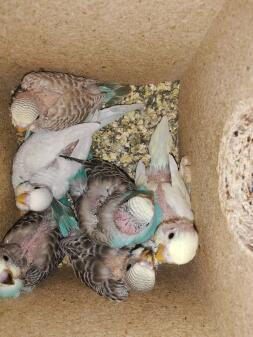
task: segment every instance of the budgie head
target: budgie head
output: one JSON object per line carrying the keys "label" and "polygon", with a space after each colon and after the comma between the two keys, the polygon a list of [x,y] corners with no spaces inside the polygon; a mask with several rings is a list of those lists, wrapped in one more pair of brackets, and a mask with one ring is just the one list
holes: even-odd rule
{"label": "budgie head", "polygon": [[175,218],[168,221],[164,221],[158,228],[155,234],[154,239],[158,248],[156,255],[156,259],[161,263],[177,264],[180,265],[185,264],[191,261],[195,256],[197,251],[198,245],[198,234],[192,222],[184,218]]}
{"label": "budgie head", "polygon": [[18,297],[23,287],[23,282],[21,278],[21,269],[25,264],[25,258],[22,258],[22,252],[20,246],[16,244],[1,244],[0,247],[0,297]]}
{"label": "budgie head", "polygon": [[46,209],[51,205],[53,198],[53,196],[50,190],[46,187],[34,186],[29,183],[22,183],[24,184],[19,185],[16,190],[15,192],[16,196],[16,205],[20,210],[25,211],[31,210],[34,211],[42,211]]}
{"label": "budgie head", "polygon": [[39,111],[36,102],[32,100],[29,96],[27,98],[24,94],[20,93],[13,101],[10,108],[12,120],[12,123],[18,132],[20,133],[24,132],[31,127],[33,123],[39,116]]}

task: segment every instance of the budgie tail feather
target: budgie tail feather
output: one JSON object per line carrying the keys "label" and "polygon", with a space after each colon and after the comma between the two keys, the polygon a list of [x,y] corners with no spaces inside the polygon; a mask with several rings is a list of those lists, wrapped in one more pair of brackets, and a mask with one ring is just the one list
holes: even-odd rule
{"label": "budgie tail feather", "polygon": [[53,201],[51,205],[53,213],[54,218],[59,227],[61,234],[65,237],[67,237],[71,231],[79,228],[77,218],[76,220],[75,214],[72,208],[71,207],[70,203],[67,198],[68,197],[64,197],[59,200],[53,199]]}
{"label": "budgie tail feather", "polygon": [[156,171],[165,169],[168,166],[169,162],[169,158],[168,156],[171,151],[172,153],[173,144],[173,140],[171,134],[169,130],[168,121],[168,119],[165,115],[157,126],[151,138],[149,146],[149,152],[151,156],[151,159],[150,168]]}
{"label": "budgie tail feather", "polygon": [[107,106],[111,106],[116,104],[120,102],[124,96],[126,96],[131,90],[130,86],[128,85],[113,84],[101,83],[99,86],[100,91],[105,94],[103,100],[106,105]]}

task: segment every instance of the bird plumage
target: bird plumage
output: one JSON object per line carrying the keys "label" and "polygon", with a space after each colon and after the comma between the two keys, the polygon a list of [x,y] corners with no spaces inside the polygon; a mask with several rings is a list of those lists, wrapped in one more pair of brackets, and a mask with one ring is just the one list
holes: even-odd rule
{"label": "bird plumage", "polygon": [[161,121],[152,135],[149,147],[151,158],[150,167],[146,170],[144,164],[141,162],[138,163],[136,173],[136,183],[145,182],[148,189],[154,191],[162,211],[162,220],[155,233],[152,243],[158,263],[169,263],[182,264],[187,263],[195,256],[198,246],[198,236],[193,223],[194,218],[191,206],[190,198],[176,161],[171,153],[173,146],[172,138],[169,130],[167,117],[163,117]]}
{"label": "bird plumage", "polygon": [[12,182],[15,193],[18,186],[26,181],[35,186],[47,186],[57,200],[65,195],[69,188],[69,179],[76,174],[81,165],[75,162],[68,161],[60,157],[61,154],[71,154],[81,159],[86,159],[89,152],[92,140],[92,135],[99,127],[99,123],[87,123],[74,126],[64,130],[58,131],[52,131],[42,130],[34,134],[24,143],[20,147],[14,158],[12,174]]}
{"label": "bird plumage", "polygon": [[[32,72],[24,76],[20,86],[13,97],[13,101],[11,108],[13,124],[19,127],[32,127],[32,129],[46,129],[56,131],[84,122],[87,117],[105,104],[112,105],[119,102],[130,90],[130,86],[126,85],[98,83],[96,80],[88,79],[82,77],[64,73],[50,72],[42,71],[44,72]],[[28,112],[31,118],[26,117]]]}
{"label": "bird plumage", "polygon": [[187,218],[191,221],[193,221],[193,215],[191,207],[190,197],[180,172],[177,162],[172,154],[173,144],[172,137],[169,130],[168,121],[167,117],[163,117],[159,124],[157,126],[151,138],[149,149],[151,157],[151,162],[149,167],[146,171],[144,164],[140,162],[137,166],[136,174],[139,180],[146,181],[146,186],[155,192],[157,196],[163,212],[163,217],[167,219],[171,217],[179,216]]}
{"label": "bird plumage", "polygon": [[88,238],[87,234],[77,232],[61,241],[61,246],[63,250],[68,257],[77,278],[99,294],[107,298],[114,300],[125,300],[128,296],[128,289],[124,279],[130,254],[127,249],[113,249],[105,245],[99,244]]}
{"label": "bird plumage", "polygon": [[[154,216],[154,205],[148,198],[151,192],[143,190],[138,190],[133,179],[129,177],[127,173],[114,164],[97,159],[93,159],[82,163],[86,172],[87,180],[85,180],[83,190],[85,191],[79,200],[77,208],[80,229],[84,231],[89,237],[97,242],[116,248],[132,245],[148,240],[153,234],[158,224],[157,216]],[[136,211],[138,205],[142,206],[143,214]],[[139,203],[131,208],[133,198]]]}
{"label": "bird plumage", "polygon": [[[23,282],[23,286],[22,290],[33,288],[35,286],[41,281],[47,278],[51,272],[53,272],[62,260],[64,256],[59,244],[62,237],[52,216],[51,210],[39,213],[35,212],[29,212],[18,220],[5,235],[0,245],[0,275],[0,288],[4,289],[4,285],[7,291],[9,290],[5,283],[1,284],[1,275],[6,269],[10,274],[14,285],[15,280]],[[5,264],[5,270],[2,269]]]}

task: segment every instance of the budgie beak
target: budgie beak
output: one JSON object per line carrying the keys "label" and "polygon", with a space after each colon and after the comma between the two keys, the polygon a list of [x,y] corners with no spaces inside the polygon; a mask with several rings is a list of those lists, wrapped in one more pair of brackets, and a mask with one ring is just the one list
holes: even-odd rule
{"label": "budgie beak", "polygon": [[13,275],[11,271],[6,269],[4,270],[0,273],[0,283],[2,284],[9,285],[13,285],[14,283]]}
{"label": "budgie beak", "polygon": [[16,198],[16,203],[22,204],[23,205],[27,205],[28,201],[29,193],[26,192],[24,193],[19,194]]}
{"label": "budgie beak", "polygon": [[17,132],[20,133],[25,133],[27,129],[27,128],[17,126],[16,129]]}
{"label": "budgie beak", "polygon": [[11,263],[6,263],[5,259],[0,259],[0,298],[6,298],[10,297],[14,298],[19,296],[23,287],[23,281],[19,278],[21,274],[21,272],[20,268]]}
{"label": "budgie beak", "polygon": [[166,262],[165,259],[165,248],[166,248],[163,244],[159,244],[158,247],[158,249],[155,255],[155,259],[160,263],[162,263]]}

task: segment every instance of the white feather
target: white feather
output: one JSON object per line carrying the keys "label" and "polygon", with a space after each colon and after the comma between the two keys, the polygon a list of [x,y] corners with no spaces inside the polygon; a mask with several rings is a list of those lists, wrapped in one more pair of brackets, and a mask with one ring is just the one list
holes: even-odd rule
{"label": "white feather", "polygon": [[146,224],[150,223],[153,217],[154,213],[154,208],[152,203],[149,199],[138,196],[131,198],[127,203],[128,209],[131,214],[137,219],[142,222]]}
{"label": "white feather", "polygon": [[177,164],[173,156],[169,154],[169,166],[171,177],[171,184],[165,182],[162,187],[164,192],[165,198],[167,203],[178,216],[187,218],[192,221],[194,217],[191,207],[190,197],[178,168]]}
{"label": "white feather", "polygon": [[152,135],[149,146],[149,152],[151,156],[151,159],[150,168],[156,170],[160,170],[166,168],[169,162],[168,154],[172,151],[173,145],[173,141],[168,125],[168,119],[165,115],[159,123],[156,128]]}
{"label": "white feather", "polygon": [[178,187],[167,183],[166,183],[162,185],[162,189],[163,189],[166,201],[169,206],[174,212],[174,213],[180,217],[184,217],[191,221],[194,219],[193,213],[191,209],[191,206],[185,198]]}
{"label": "white feather", "polygon": [[127,271],[126,276],[126,282],[130,289],[136,291],[143,291],[143,292],[152,290],[155,286],[156,276],[154,268],[147,263],[143,262],[137,262]]}
{"label": "white feather", "polygon": [[169,246],[169,251],[168,253],[173,263],[180,265],[185,264],[189,262],[195,257],[197,249],[198,249],[198,235],[196,231],[183,231],[180,235],[174,238],[171,242]]}
{"label": "white feather", "polygon": [[92,134],[99,129],[99,123],[84,123],[59,131],[55,131],[41,130],[34,134],[24,143],[20,147],[14,159],[13,166],[12,183],[15,191],[17,186],[25,181],[42,186],[47,186],[52,192],[55,198],[59,199],[67,192],[69,185],[68,179],[75,175],[82,164],[59,157],[60,154],[64,153],[64,148],[78,140],[78,143],[71,154],[74,157],[81,159],[85,159],[87,158],[92,141]]}
{"label": "white feather", "polygon": [[95,111],[94,115],[90,115],[86,118],[85,122],[99,122],[100,124],[100,128],[102,128],[111,123],[118,120],[120,118],[126,113],[127,113],[134,110],[143,110],[145,105],[141,104],[131,104],[129,105],[118,105],[107,108],[100,110]]}
{"label": "white feather", "polygon": [[136,169],[135,178],[135,184],[138,186],[147,186],[147,180],[146,169],[144,163],[140,160],[137,165]]}

